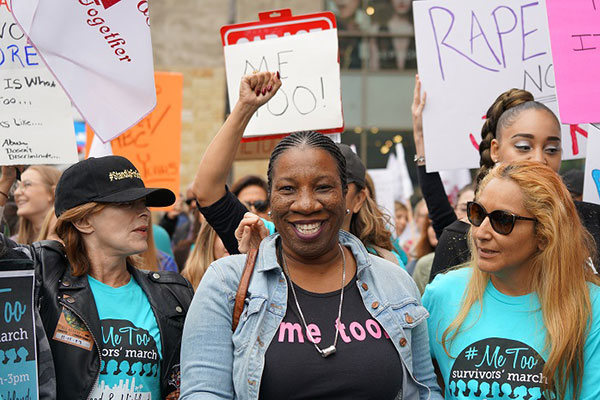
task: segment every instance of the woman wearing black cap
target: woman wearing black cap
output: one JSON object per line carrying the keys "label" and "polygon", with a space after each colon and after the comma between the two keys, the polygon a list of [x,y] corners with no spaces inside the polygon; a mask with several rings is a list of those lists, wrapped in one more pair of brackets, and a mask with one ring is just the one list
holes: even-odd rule
{"label": "woman wearing black cap", "polygon": [[58,242],[49,241],[34,243],[32,248],[37,272],[36,300],[50,344],[56,377],[57,399],[177,399],[179,391],[179,355],[183,321],[194,292],[186,280],[174,273],[149,273],[136,268],[132,257],[147,250],[148,206],[166,206],[174,203],[175,195],[167,189],[146,188],[133,164],[123,157],[109,156],[101,158],[91,158],[73,165],[64,172],[56,188],[55,208],[58,219],[55,231],[64,243],[64,250]]}

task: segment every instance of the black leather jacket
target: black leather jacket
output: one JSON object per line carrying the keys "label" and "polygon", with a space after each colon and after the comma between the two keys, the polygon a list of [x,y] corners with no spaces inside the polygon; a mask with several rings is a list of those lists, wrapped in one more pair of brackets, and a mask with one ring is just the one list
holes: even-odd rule
{"label": "black leather jacket", "polygon": [[[86,276],[76,277],[72,275],[62,245],[54,241],[35,242],[31,248],[37,272],[36,300],[52,353],[56,377],[57,398],[61,400],[80,400],[88,398],[99,376],[101,361],[99,342],[101,335],[101,326],[94,298]],[[161,381],[161,393],[163,398],[179,388],[179,366],[181,339],[185,317],[193,295],[193,290],[190,284],[176,272],[151,272],[138,270],[128,266],[129,271],[146,295],[151,305],[159,328],[162,347]],[[63,307],[69,310],[86,326],[94,341],[91,350],[58,341],[53,339]]]}

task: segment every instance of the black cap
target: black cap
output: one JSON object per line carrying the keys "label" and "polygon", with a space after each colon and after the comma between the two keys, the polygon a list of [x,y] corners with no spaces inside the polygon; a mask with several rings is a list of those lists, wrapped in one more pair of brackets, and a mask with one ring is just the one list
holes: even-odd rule
{"label": "black cap", "polygon": [[336,143],[336,144],[342,153],[346,161],[347,179],[348,184],[350,183],[354,183],[363,188],[366,186],[365,174],[366,174],[366,169],[360,158],[358,156],[348,145],[341,143]]}
{"label": "black cap", "polygon": [[562,175],[562,179],[569,192],[573,193],[580,196],[583,192],[584,180],[584,175],[585,175],[584,171],[576,169],[572,169],[567,171]]}
{"label": "black cap", "polygon": [[64,171],[56,187],[55,194],[55,212],[57,217],[66,211],[77,206],[91,202],[106,203],[117,203],[134,201],[145,197],[148,206],[159,207],[168,206],[174,203],[176,198],[174,193],[168,189],[160,188],[146,188],[137,169],[128,159],[120,156],[106,156],[98,158],[89,158],[73,165]]}

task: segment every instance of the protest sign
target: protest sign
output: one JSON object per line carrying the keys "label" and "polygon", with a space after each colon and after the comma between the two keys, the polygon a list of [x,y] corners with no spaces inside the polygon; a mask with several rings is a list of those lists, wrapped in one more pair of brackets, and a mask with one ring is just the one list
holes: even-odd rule
{"label": "protest sign", "polygon": [[112,139],[136,124],[152,110],[156,104],[148,0],[91,0],[59,1],[19,0],[11,2],[12,13],[22,29],[70,97],[82,116],[104,142]]}
{"label": "protest sign", "polygon": [[70,101],[60,86],[49,72],[34,48],[27,42],[27,38],[21,30],[10,13],[8,6],[0,3],[0,162],[4,165],[33,164],[64,164],[77,162],[77,154]]}
{"label": "protest sign", "polygon": [[34,270],[25,270],[21,271],[0,271],[0,318],[2,322],[0,330],[0,399],[38,399],[35,323],[33,293],[34,295]]}
{"label": "protest sign", "polygon": [[245,138],[289,133],[304,130],[314,130],[336,132],[343,130],[343,124],[337,33],[333,13],[323,13],[291,17],[291,10],[277,10],[279,11],[260,13],[258,22],[223,27],[221,31],[224,48],[228,88],[229,102],[232,107],[237,103],[239,96],[239,83],[242,77],[255,71],[279,71],[283,86],[274,97],[253,116],[244,134]]}
{"label": "protest sign", "polygon": [[567,123],[579,123],[600,122],[600,56],[600,0],[546,0],[547,11],[549,23],[558,99],[560,109],[561,121]]}
{"label": "protest sign", "polygon": [[[181,136],[181,121],[183,86],[183,75],[179,73],[157,72],[155,76],[157,101],[156,109],[139,123],[119,137],[111,141],[112,154],[123,156],[130,160],[139,171],[146,186],[151,187],[166,187],[178,195],[180,182]],[[87,132],[87,153],[89,155],[93,137],[93,132],[88,125]]]}
{"label": "protest sign", "polygon": [[583,200],[591,203],[600,204],[600,129],[593,126],[591,126],[588,140],[584,182]]}
{"label": "protest sign", "polygon": [[[511,88],[520,88],[530,91],[538,101],[545,104],[558,115],[553,67],[545,5],[544,1],[505,0],[490,2],[474,0],[432,0],[413,2],[419,73],[424,89],[428,93],[427,102],[423,115],[424,139],[428,171],[462,168],[475,168],[479,166],[478,145],[481,139],[481,129],[487,109],[501,93]],[[563,159],[584,158],[587,126],[563,125],[562,132]]]}
{"label": "protest sign", "polygon": [[397,180],[393,170],[385,169],[369,169],[367,172],[373,181],[376,201],[382,212],[393,218],[391,218],[389,222],[394,225],[395,206],[394,201],[394,197],[397,190],[397,186],[402,183]]}

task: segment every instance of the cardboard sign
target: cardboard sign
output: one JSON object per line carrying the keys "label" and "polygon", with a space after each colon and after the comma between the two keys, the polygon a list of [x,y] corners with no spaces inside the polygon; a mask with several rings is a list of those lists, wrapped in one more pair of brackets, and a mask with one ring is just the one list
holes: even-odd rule
{"label": "cardboard sign", "polygon": [[[548,25],[544,0],[532,2],[523,0],[504,0],[491,2],[475,0],[432,0],[413,2],[419,74],[423,83],[423,89],[428,92],[427,103],[423,115],[425,149],[428,171],[462,168],[477,168],[479,164],[478,144],[481,140],[481,129],[486,111],[500,94],[511,88],[520,88],[530,91],[537,100],[545,104],[558,115],[552,58],[549,40]],[[587,126],[572,126],[564,125],[562,131],[563,159],[584,158]]]}
{"label": "cardboard sign", "polygon": [[38,399],[38,385],[36,339],[35,333],[34,298],[34,270],[26,270],[22,271],[0,271],[0,398],[5,399]]}
{"label": "cardboard sign", "polygon": [[585,170],[584,184],[583,201],[594,203],[600,205],[600,129],[593,126],[591,126],[588,141],[587,154]]}
{"label": "cardboard sign", "polygon": [[258,22],[227,26],[223,27],[221,31],[224,48],[229,100],[230,105],[235,105],[239,97],[239,84],[242,77],[255,71],[279,71],[283,85],[277,94],[253,116],[244,134],[244,138],[282,134],[305,130],[339,132],[343,130],[340,75],[338,57],[338,43],[335,19],[332,13],[321,13],[292,17],[290,9],[260,13]]}
{"label": "cardboard sign", "polygon": [[11,10],[20,26],[66,91],[80,113],[103,141],[109,141],[136,124],[154,109],[156,102],[148,0],[81,0],[67,1],[11,0]]}
{"label": "cardboard sign", "polygon": [[69,164],[78,162],[71,107],[69,99],[45,66],[34,48],[27,42],[27,38],[11,15],[6,4],[0,6],[0,164],[5,165],[32,164]]}
{"label": "cardboard sign", "polygon": [[579,123],[600,122],[600,46],[600,0],[546,0],[553,57],[555,67],[557,91],[561,117],[561,121],[567,123]]}
{"label": "cardboard sign", "polygon": [[[180,182],[181,136],[181,121],[183,86],[183,75],[179,73],[157,72],[155,75],[157,102],[155,110],[135,126],[111,142],[113,154],[122,156],[130,160],[138,168],[146,187],[166,187],[178,195]],[[89,154],[94,132],[88,126],[87,135],[86,154]]]}

